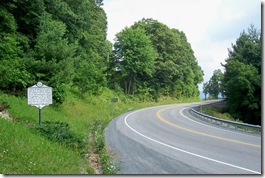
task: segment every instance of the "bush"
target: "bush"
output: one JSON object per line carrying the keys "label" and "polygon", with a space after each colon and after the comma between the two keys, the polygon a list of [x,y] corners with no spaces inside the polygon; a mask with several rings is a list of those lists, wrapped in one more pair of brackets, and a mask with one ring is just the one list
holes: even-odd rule
{"label": "bush", "polygon": [[86,144],[82,137],[69,130],[70,128],[68,123],[61,122],[57,121],[56,122],[50,121],[46,121],[42,123],[43,124],[35,127],[41,134],[45,136],[49,139],[55,142],[57,142],[63,145],[65,145],[74,149],[78,149],[79,151],[83,150],[86,146]]}
{"label": "bush", "polygon": [[10,108],[10,107],[9,103],[4,100],[0,98],[0,112],[4,111],[6,109]]}

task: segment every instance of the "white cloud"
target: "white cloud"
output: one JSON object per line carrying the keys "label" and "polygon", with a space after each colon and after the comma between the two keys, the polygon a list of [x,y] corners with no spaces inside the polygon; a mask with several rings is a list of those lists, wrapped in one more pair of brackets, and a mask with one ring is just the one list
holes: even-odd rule
{"label": "white cloud", "polygon": [[[107,14],[108,20],[108,40],[113,42],[115,35],[127,26],[130,26],[143,18],[153,18],[165,24],[171,28],[179,29],[185,33],[197,59],[205,74],[205,82],[212,76],[214,70],[218,69],[222,69],[220,63],[226,59],[228,54],[227,49],[231,47],[231,43],[234,43],[242,31],[247,29],[253,23],[257,28],[261,29],[261,2],[258,0],[105,0],[103,8]],[[203,88],[201,84],[199,88]]]}

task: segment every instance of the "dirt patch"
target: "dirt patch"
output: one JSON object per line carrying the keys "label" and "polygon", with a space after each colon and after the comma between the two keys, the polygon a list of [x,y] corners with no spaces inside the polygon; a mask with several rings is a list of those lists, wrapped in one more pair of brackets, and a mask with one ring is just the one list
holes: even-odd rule
{"label": "dirt patch", "polygon": [[12,119],[8,112],[7,111],[4,111],[0,112],[0,117],[2,117],[4,119],[8,120],[12,120]]}
{"label": "dirt patch", "polygon": [[[99,154],[95,152],[95,150],[92,145],[90,145],[90,149],[91,151],[87,158],[88,163],[90,167],[94,169],[96,175],[97,174],[103,174],[102,167],[100,160],[100,156]],[[92,143],[94,140],[94,136],[91,132],[89,135],[89,139]]]}
{"label": "dirt patch", "polygon": [[93,168],[96,174],[100,174],[104,173],[102,171],[102,166],[101,166],[99,154],[93,153],[91,153],[88,158],[88,160],[89,166]]}

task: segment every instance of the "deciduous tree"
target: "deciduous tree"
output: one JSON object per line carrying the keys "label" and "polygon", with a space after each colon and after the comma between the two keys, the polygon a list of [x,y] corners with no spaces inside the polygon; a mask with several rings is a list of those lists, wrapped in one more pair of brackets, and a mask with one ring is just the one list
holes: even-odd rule
{"label": "deciduous tree", "polygon": [[133,94],[137,90],[135,87],[138,80],[142,77],[148,76],[152,76],[154,71],[154,60],[157,54],[155,50],[152,45],[151,41],[145,33],[143,29],[124,28],[124,30],[116,35],[116,41],[114,45],[115,51],[115,57],[116,69],[122,77],[122,82],[124,82],[124,90],[126,94]]}
{"label": "deciduous tree", "polygon": [[208,83],[208,92],[212,98],[217,99],[220,93],[221,94],[222,94],[223,88],[222,86],[223,82],[223,74],[221,70],[219,69],[218,69],[213,72],[213,76],[210,79]]}

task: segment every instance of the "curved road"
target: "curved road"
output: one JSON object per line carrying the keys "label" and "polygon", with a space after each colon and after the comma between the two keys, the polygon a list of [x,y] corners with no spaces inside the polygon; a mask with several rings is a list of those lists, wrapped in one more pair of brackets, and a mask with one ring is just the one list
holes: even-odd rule
{"label": "curved road", "polygon": [[106,142],[118,163],[120,170],[118,174],[262,174],[261,161],[261,136],[253,134],[235,131],[208,124],[196,119],[188,113],[188,108],[202,103],[190,103],[188,104],[179,104],[154,107],[143,109],[126,113],[112,120],[105,131]]}

